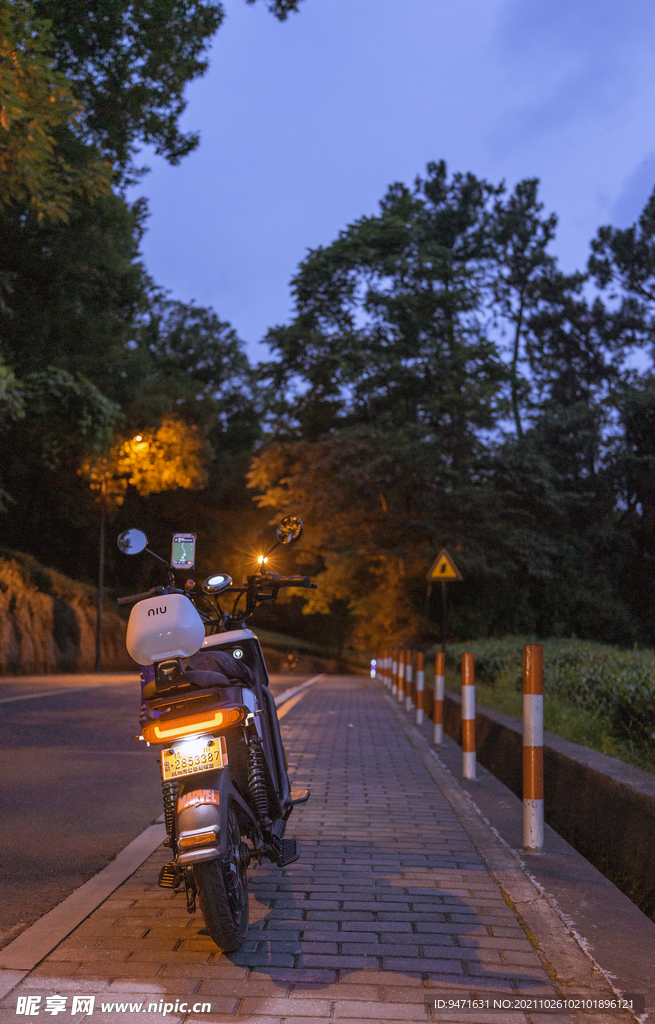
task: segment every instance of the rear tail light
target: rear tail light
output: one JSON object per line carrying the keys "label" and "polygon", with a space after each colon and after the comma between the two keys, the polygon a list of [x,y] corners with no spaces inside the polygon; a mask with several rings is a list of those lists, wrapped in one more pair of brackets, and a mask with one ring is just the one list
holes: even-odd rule
{"label": "rear tail light", "polygon": [[169,718],[165,715],[144,724],[142,731],[146,741],[153,744],[162,743],[169,743],[193,735],[207,733],[214,733],[222,731],[245,720],[246,710],[239,705],[209,710],[199,714],[181,717]]}

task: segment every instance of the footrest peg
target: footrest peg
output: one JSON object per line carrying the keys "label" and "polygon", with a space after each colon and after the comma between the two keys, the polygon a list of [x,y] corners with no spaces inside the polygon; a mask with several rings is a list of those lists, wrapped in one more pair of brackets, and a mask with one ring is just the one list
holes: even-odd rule
{"label": "footrest peg", "polygon": [[276,862],[279,867],[286,866],[296,861],[300,855],[300,846],[298,840],[292,839],[283,839],[281,843],[281,849]]}
{"label": "footrest peg", "polygon": [[289,797],[286,802],[290,805],[293,806],[305,803],[310,797],[310,789],[298,789],[296,790],[291,790]]}
{"label": "footrest peg", "polygon": [[182,883],[182,875],[180,869],[175,863],[171,862],[163,866],[160,872],[158,880],[158,885],[163,888],[175,889]]}

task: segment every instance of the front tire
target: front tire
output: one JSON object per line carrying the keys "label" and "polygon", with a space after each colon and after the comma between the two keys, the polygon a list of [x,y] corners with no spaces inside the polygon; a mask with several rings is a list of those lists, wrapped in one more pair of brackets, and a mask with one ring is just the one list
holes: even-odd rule
{"label": "front tire", "polygon": [[227,850],[223,856],[214,860],[194,864],[194,875],[201,910],[208,932],[219,948],[225,952],[235,951],[243,942],[247,932],[249,920],[248,891],[246,868],[241,856],[241,841],[238,820],[234,810],[231,806],[228,813],[227,838]]}

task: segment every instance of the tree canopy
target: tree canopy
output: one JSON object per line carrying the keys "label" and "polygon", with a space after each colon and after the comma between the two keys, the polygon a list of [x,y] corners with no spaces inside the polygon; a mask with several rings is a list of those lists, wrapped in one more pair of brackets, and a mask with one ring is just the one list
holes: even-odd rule
{"label": "tree canopy", "polygon": [[[463,636],[511,630],[628,639],[652,634],[629,595],[629,554],[637,535],[626,531],[616,473],[628,474],[624,451],[629,409],[648,398],[623,365],[634,344],[643,344],[647,310],[628,294],[619,302],[588,295],[586,274],[563,275],[550,250],[557,220],[543,213],[534,179],[519,183],[511,193],[468,174],[448,176],[444,163],[431,165],[412,187],[393,185],[381,202],[379,214],[354,222],[331,245],[310,252],[292,282],[296,310],[291,324],[269,330],[268,340],[276,358],[260,371],[272,397],[271,440],[253,459],[250,480],[262,508],[305,514],[315,563],[323,568],[320,590],[308,600],[307,610],[328,610],[332,601],[349,601],[357,644],[365,647],[384,636],[416,640],[433,630],[425,603],[425,572],[442,545],[451,547],[468,581],[456,589],[454,628]],[[594,246],[595,257],[617,237],[604,228]]]}
{"label": "tree canopy", "polygon": [[[558,218],[544,210],[534,177],[509,188],[434,162],[412,184],[391,184],[376,214],[352,222],[329,244],[310,251],[292,280],[294,316],[267,332],[271,361],[253,369],[237,332],[212,309],[172,300],[149,276],[139,253],[147,215],[145,202],[127,203],[123,187],[138,177],[138,152],[145,144],[174,164],[198,144],[198,136],[180,130],[186,84],[205,73],[211,39],[225,18],[219,0],[0,0],[0,506],[6,542],[85,578],[94,576],[98,497],[120,528],[147,519],[155,546],[183,523],[203,535],[205,566],[239,573],[268,518],[293,511],[308,522],[297,565],[320,574],[320,588],[305,601],[306,622],[336,630],[363,649],[387,639],[416,642],[434,637],[434,611],[426,600],[425,573],[441,546],[449,546],[466,578],[454,593],[453,633],[462,638],[514,631],[591,637],[628,643],[655,640],[655,389],[651,355],[655,322],[655,192],[631,228],[600,227],[586,269],[565,275],[552,252]],[[301,0],[265,0],[279,21],[298,9]],[[131,571],[109,558],[108,575],[115,583]]]}
{"label": "tree canopy", "polygon": [[[178,124],[187,104],[183,94],[187,84],[205,73],[208,65],[206,54],[212,38],[224,20],[224,6],[215,0],[78,0],[32,0],[37,17],[50,23],[53,40],[52,49],[55,68],[64,75],[82,108],[84,137],[93,143],[123,172],[132,170],[134,154],[141,144],[153,145],[155,152],[175,164],[199,145],[199,136],[196,132],[183,133]],[[268,8],[280,21],[297,9],[300,0],[270,0]]]}
{"label": "tree canopy", "polygon": [[83,195],[90,199],[109,192],[112,174],[111,165],[91,150],[80,159],[81,146],[75,146],[72,135],[78,128],[83,112],[65,75],[52,69],[51,54],[54,39],[48,22],[36,17],[30,4],[21,0],[0,0],[0,174],[3,178],[0,193],[0,210],[29,208],[40,220],[65,221],[76,195]]}

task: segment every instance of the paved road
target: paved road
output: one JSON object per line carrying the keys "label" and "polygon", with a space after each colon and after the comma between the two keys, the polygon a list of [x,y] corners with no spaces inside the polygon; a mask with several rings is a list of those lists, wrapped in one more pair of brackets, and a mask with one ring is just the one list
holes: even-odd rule
{"label": "paved road", "polygon": [[[328,677],[315,684],[283,720],[282,727],[294,783],[311,786],[312,799],[293,813],[288,831],[302,840],[301,860],[285,869],[265,865],[251,874],[251,927],[247,941],[237,953],[224,956],[207,936],[200,915],[187,916],[183,896],[157,889],[157,874],[167,852],[161,848],[0,1003],[0,1022],[15,1020],[17,998],[58,992],[67,999],[69,1020],[73,993],[94,993],[101,1023],[151,1021],[152,1010],[101,1010],[101,1002],[171,1002],[165,1021],[212,1024],[301,1024],[336,1019],[342,1024],[440,1020],[461,1024],[560,1024],[573,1020],[581,1024],[635,1023],[626,1012],[534,1014],[451,1008],[450,1000],[550,998],[575,995],[597,1000],[614,996],[606,979],[564,919],[476,811],[466,792],[434,756],[376,684],[358,677]],[[188,1013],[179,1003],[209,1002],[211,1011]],[[430,1009],[436,999],[446,1000],[435,1016]]]}
{"label": "paved road", "polygon": [[[44,914],[104,866],[162,812],[157,755],[132,739],[138,729],[139,686],[137,675],[0,678],[0,866],[0,946],[6,944],[28,924]],[[272,689],[276,694],[305,680],[305,676],[273,676]]]}

